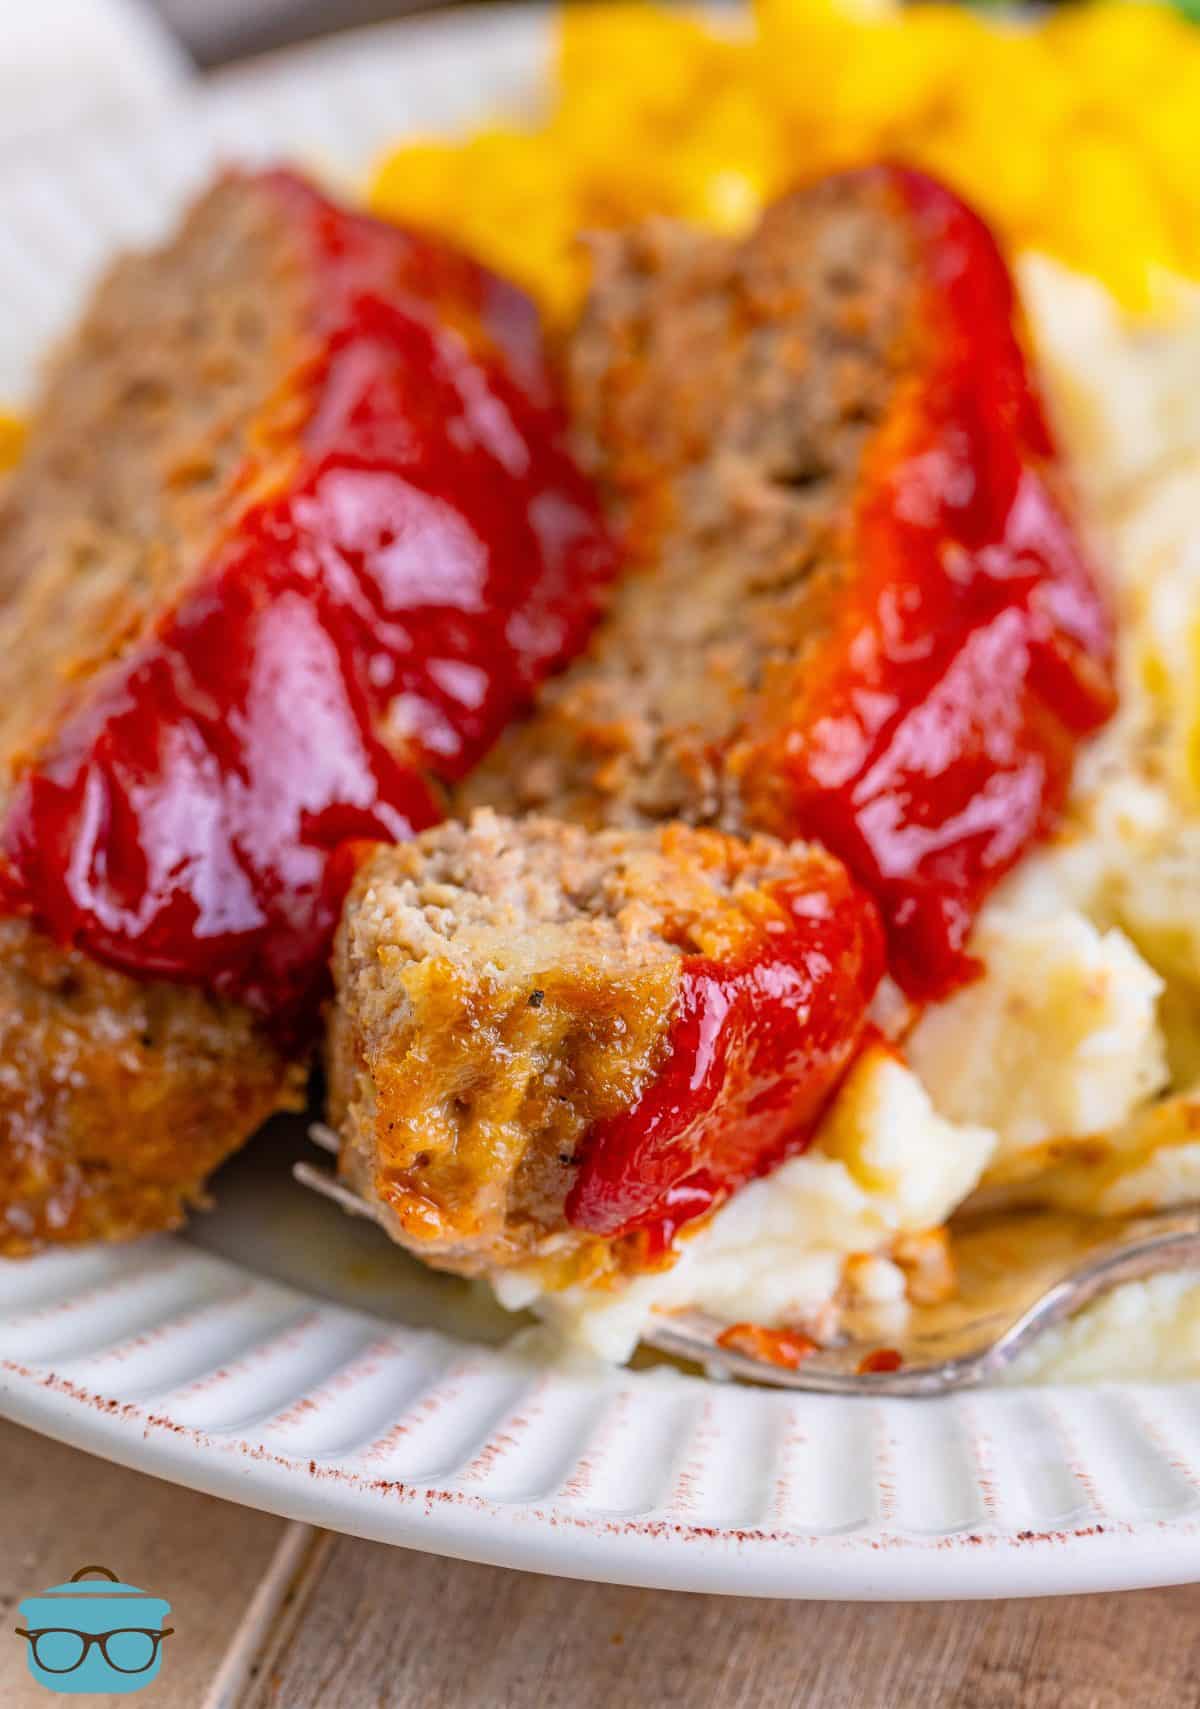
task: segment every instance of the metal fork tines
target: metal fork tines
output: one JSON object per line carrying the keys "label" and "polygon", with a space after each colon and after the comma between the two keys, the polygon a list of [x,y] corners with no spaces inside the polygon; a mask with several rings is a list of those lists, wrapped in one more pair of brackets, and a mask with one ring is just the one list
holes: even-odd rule
{"label": "metal fork tines", "polygon": [[[703,1367],[710,1374],[811,1392],[892,1396],[933,1396],[994,1381],[1044,1333],[1114,1286],[1162,1272],[1200,1268],[1200,1208],[1120,1220],[1063,1216],[1041,1211],[1010,1212],[964,1220],[955,1232],[954,1249],[962,1285],[953,1299],[933,1307],[914,1306],[903,1333],[883,1343],[900,1361],[896,1369],[862,1369],[863,1362],[880,1349],[881,1339],[845,1341],[818,1349],[792,1370],[718,1343],[726,1325],[700,1312],[665,1312],[643,1333],[643,1342],[662,1353]],[[350,1212],[384,1226],[385,1214],[326,1169],[299,1162],[294,1167],[295,1178]],[[328,1129],[317,1141],[331,1149]]]}

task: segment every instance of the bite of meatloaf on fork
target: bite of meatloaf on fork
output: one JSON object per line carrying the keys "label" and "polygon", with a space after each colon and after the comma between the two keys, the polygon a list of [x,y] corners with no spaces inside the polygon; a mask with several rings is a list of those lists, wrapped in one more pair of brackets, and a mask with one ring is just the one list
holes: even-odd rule
{"label": "bite of meatloaf on fork", "polygon": [[[585,653],[544,687],[529,722],[510,730],[458,792],[463,810],[487,806],[511,816],[433,835],[367,863],[339,936],[332,1078],[344,1173],[406,1243],[437,1263],[484,1274],[536,1257],[546,1287],[669,1258],[674,1231],[808,1142],[813,1115],[856,1049],[879,968],[867,943],[872,898],[887,934],[889,970],[919,1000],[968,975],[967,932],[987,889],[1052,822],[1065,794],[1075,745],[1112,707],[1109,615],[1073,532],[1054,450],[1025,357],[1011,279],[990,233],[953,193],[915,172],[884,166],[827,178],[780,200],[745,239],[720,238],[661,221],[598,239],[595,283],[570,353],[576,429],[634,561]],[[696,963],[735,921],[763,923],[777,905],[783,934],[833,908],[841,927],[798,985],[759,983],[727,1061],[754,1062],[745,1104],[700,1062],[715,1010],[681,1043]],[[773,1053],[779,1025],[826,1042],[815,1077],[800,1051]]]}
{"label": "bite of meatloaf on fork", "polygon": [[401,846],[376,848],[364,860],[349,896],[334,950],[336,996],[328,1052],[329,1111],[341,1137],[340,1174],[383,1215],[393,1238],[436,1266],[475,1276],[536,1262],[551,1286],[662,1261],[676,1228],[800,1145],[857,1047],[883,963],[877,911],[834,858],[811,846],[675,827],[593,833],[549,819],[505,820],[484,809],[467,825],[448,822]]}
{"label": "bite of meatloaf on fork", "polygon": [[298,1103],[328,981],[328,955],[344,884],[336,851],[348,836],[401,837],[441,815],[443,785],[460,777],[547,673],[579,646],[614,558],[592,490],[565,448],[565,416],[532,303],[521,292],[438,240],[349,213],[286,171],[221,178],[162,249],[118,261],[55,359],[32,410],[25,454],[0,496],[0,1253],[18,1254],[50,1241],[124,1236],[177,1223],[212,1169],[275,1109]]}

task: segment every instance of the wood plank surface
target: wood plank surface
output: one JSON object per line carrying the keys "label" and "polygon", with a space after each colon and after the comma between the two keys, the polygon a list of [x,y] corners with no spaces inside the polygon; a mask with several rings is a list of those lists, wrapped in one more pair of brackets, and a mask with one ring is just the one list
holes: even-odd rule
{"label": "wood plank surface", "polygon": [[[591,1585],[459,1563],[317,1532],[130,1473],[0,1422],[5,1495],[0,1520],[0,1707],[42,1709],[55,1699],[25,1671],[24,1644],[11,1635],[19,1599],[95,1560],[172,1601],[176,1629],[162,1676],[141,1697],[149,1709],[627,1709],[1058,1709],[1200,1709],[1200,1586],[1115,1596],[993,1603],[881,1605],[762,1602]],[[129,1698],[88,1697],[81,1701],[106,1709]]]}
{"label": "wood plank surface", "polygon": [[[58,1699],[27,1672],[25,1640],[15,1637],[20,1599],[66,1579],[84,1564],[103,1563],[125,1580],[169,1599],[175,1628],[161,1677],[136,1698],[154,1709],[199,1709],[244,1609],[271,1560],[285,1525],[277,1518],[199,1495],[109,1464],[0,1420],[0,1464],[3,1468],[3,1500],[0,1509],[0,1706],[4,1709],[46,1709]],[[94,1709],[135,1701],[129,1696],[88,1696],[79,1700]]]}
{"label": "wood plank surface", "polygon": [[246,1709],[632,1709],[1009,1709],[1193,1709],[1200,1701],[1200,1587],[1085,1598],[995,1603],[879,1605],[758,1601],[590,1585],[451,1562],[340,1538],[329,1549],[311,1583],[311,1596],[282,1654],[269,1658]]}

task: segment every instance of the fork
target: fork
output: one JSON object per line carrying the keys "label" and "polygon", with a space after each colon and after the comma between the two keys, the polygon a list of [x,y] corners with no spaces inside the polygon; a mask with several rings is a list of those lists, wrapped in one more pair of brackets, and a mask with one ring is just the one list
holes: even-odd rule
{"label": "fork", "polygon": [[[848,1339],[818,1349],[791,1370],[717,1343],[725,1324],[695,1310],[666,1313],[643,1332],[643,1343],[658,1351],[703,1367],[708,1375],[809,1392],[886,1397],[932,1397],[993,1382],[1046,1332],[1113,1287],[1157,1273],[1200,1268],[1200,1208],[1156,1213],[1127,1219],[1060,1218],[1037,1211],[1004,1219],[970,1218],[955,1239],[956,1256],[964,1271],[999,1272],[993,1248],[997,1231],[1020,1251],[1018,1263],[1002,1265],[1004,1297],[971,1302],[969,1291],[948,1306],[914,1307],[904,1333],[886,1340],[887,1351],[900,1357],[897,1369],[862,1370],[863,1362],[880,1343]],[[384,1225],[384,1214],[326,1169],[301,1162],[293,1165],[294,1178],[351,1213]],[[317,1127],[312,1138],[325,1149],[336,1151],[336,1140],[329,1130]],[[1037,1253],[1038,1229],[1064,1237],[1041,1242],[1051,1249]]]}

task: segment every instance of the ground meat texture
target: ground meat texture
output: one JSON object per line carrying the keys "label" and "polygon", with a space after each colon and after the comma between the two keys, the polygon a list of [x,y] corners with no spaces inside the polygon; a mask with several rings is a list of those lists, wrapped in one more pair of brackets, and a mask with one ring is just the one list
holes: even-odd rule
{"label": "ground meat texture", "polygon": [[[75,692],[128,650],[179,590],[228,511],[236,479],[283,376],[306,359],[303,255],[279,207],[244,181],[230,179],[202,200],[168,250],[119,260],[97,291],[78,329],[56,355],[31,418],[25,451],[0,500],[0,786],[7,797],[23,765],[51,735]],[[298,1101],[295,1071],[245,1011],[161,981],[136,981],[55,943],[25,919],[0,922],[0,1252],[12,1256],[51,1241],[124,1237],[179,1222],[209,1172],[271,1113]]]}
{"label": "ground meat texture", "polygon": [[854,571],[850,523],[865,447],[888,411],[904,368],[918,285],[910,236],[876,189],[830,182],[776,204],[750,239],[738,244],[661,220],[594,238],[595,274],[587,309],[571,343],[572,396],[583,455],[601,482],[637,565],[588,655],[544,692],[537,718],[509,735],[465,788],[466,802],[549,811],[589,825],[637,825],[679,816],[736,829],[743,823],[741,797],[722,760],[771,669],[797,669],[819,648],[840,590]]}
{"label": "ground meat texture", "polygon": [[780,200],[744,240],[715,238],[661,222],[597,239],[595,288],[572,344],[573,397],[585,456],[603,484],[635,564],[589,652],[544,692],[535,718],[508,736],[462,791],[463,804],[550,812],[593,827],[684,821],[818,839],[840,856],[881,904],[895,975],[914,997],[937,996],[973,971],[963,946],[988,889],[1052,823],[1066,795],[1075,746],[1114,706],[1109,615],[1073,532],[1052,445],[1026,362],[1010,278],[990,233],[952,193],[917,172],[879,167],[836,176]]}
{"label": "ground meat texture", "polygon": [[536,1262],[549,1286],[662,1257],[677,1227],[804,1142],[819,1108],[856,1047],[882,961],[875,911],[833,859],[814,849],[679,827],[593,834],[552,820],[509,821],[484,811],[468,825],[450,824],[365,859],[348,901],[335,948],[336,999],[329,1044],[330,1118],[342,1134],[341,1171],[361,1193],[384,1208],[393,1236],[433,1264],[473,1275]]}
{"label": "ground meat texture", "polygon": [[54,943],[21,920],[0,920],[0,1254],[17,1257],[46,1243],[96,1238],[118,1239],[179,1224],[188,1209],[203,1202],[203,1180],[238,1142],[280,1107],[302,1107],[305,1071],[282,1062],[244,1009],[168,983],[133,981]]}
{"label": "ground meat texture", "polygon": [[0,971],[5,1045],[0,1100],[0,1252],[49,1240],[123,1236],[176,1222],[209,1171],[274,1109],[296,1103],[296,1067],[314,1046],[345,874],[337,852],[348,836],[402,836],[440,816],[440,779],[457,778],[584,634],[613,554],[589,483],[565,450],[565,417],[531,302],[450,246],[340,209],[294,175],[278,172],[221,179],[162,250],[118,262],[52,366],[32,416],[26,453],[0,498]]}

